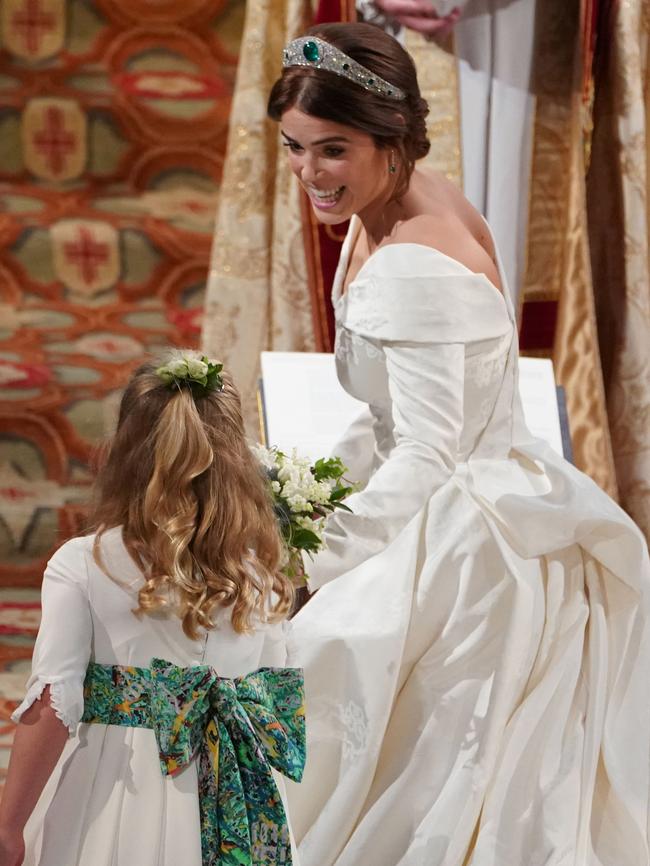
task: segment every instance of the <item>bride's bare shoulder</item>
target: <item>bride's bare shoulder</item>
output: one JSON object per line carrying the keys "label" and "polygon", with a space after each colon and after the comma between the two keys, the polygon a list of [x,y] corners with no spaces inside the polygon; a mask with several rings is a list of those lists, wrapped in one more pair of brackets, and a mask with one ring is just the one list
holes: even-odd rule
{"label": "bride's bare shoulder", "polygon": [[[392,243],[414,243],[430,247],[457,261],[474,273],[483,274],[501,291],[499,274],[494,258],[464,220],[451,209],[441,208],[439,211],[413,216],[398,224],[391,239]],[[486,240],[490,240],[489,234],[485,228]]]}

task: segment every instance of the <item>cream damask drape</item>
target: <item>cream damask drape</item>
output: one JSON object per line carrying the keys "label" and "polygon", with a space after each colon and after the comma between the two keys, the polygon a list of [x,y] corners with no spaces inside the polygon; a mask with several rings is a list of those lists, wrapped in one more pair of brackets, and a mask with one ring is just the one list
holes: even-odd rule
{"label": "cream damask drape", "polygon": [[257,388],[261,350],[309,351],[315,349],[314,331],[302,236],[298,187],[289,171],[285,154],[280,152],[277,125],[266,118],[266,103],[272,84],[280,75],[283,44],[304,30],[311,12],[309,0],[248,0],[247,7],[217,219],[204,317],[203,348],[226,362],[242,393],[244,413],[251,436],[257,436]]}

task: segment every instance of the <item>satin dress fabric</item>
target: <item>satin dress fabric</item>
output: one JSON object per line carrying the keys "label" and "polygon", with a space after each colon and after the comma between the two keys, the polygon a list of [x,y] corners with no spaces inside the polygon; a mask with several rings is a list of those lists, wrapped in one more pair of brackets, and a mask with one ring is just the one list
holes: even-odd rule
{"label": "satin dress fabric", "polygon": [[[177,616],[136,616],[132,613],[144,578],[123,544],[120,526],[102,534],[101,559],[113,579],[98,566],[93,556],[94,535],[69,540],[56,553],[46,567],[42,591],[42,617],[25,698],[13,717],[16,722],[49,684],[52,703],[60,719],[69,727],[70,739],[25,829],[26,866],[202,866],[197,766],[196,759],[175,776],[162,776],[157,745],[153,729],[100,724],[79,724],[84,708],[83,685],[89,660],[108,665],[147,667],[157,657],[182,667],[210,664],[221,676],[235,679],[263,666],[283,667],[292,665],[287,656],[288,624],[260,625],[256,631],[242,636],[233,630],[227,609],[219,614],[217,627],[194,642],[185,635]],[[284,793],[284,779],[274,772],[277,787]],[[301,866],[296,852],[293,866]]]}
{"label": "satin dress fabric", "polygon": [[303,783],[287,790],[302,866],[648,866],[650,772],[650,566],[644,537],[625,513],[591,481],[526,430],[518,394],[516,323],[509,294],[434,248],[401,242],[378,248],[343,295],[339,290],[359,221],[354,219],[344,246],[333,298],[337,322],[336,360],[340,382],[369,408],[337,449],[366,487],[347,500],[352,512],[335,514],[326,531],[327,548],[306,565],[316,594],[293,620],[292,640],[305,668],[309,758]]}

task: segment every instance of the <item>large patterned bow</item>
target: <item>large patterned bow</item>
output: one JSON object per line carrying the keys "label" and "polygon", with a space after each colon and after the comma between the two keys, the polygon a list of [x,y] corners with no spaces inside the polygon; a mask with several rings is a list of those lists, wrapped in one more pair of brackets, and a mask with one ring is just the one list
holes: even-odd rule
{"label": "large patterned bow", "polygon": [[273,866],[292,863],[290,839],[285,811],[272,772],[272,767],[293,780],[300,781],[305,763],[304,687],[302,670],[287,668],[264,668],[238,679],[220,678],[210,666],[179,667],[161,659],[153,659],[150,668],[90,664],[86,676],[84,722],[152,728],[155,732],[163,774],[174,774],[187,766],[197,753],[201,826],[202,857],[204,866]]}

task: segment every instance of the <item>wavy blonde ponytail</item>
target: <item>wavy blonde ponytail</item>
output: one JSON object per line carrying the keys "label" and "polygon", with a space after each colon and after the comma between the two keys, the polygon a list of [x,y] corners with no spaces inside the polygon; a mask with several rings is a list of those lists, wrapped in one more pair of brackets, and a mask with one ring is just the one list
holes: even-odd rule
{"label": "wavy blonde ponytail", "polygon": [[118,427],[109,454],[98,476],[98,493],[94,519],[99,535],[109,527],[121,525],[125,545],[145,574],[145,583],[139,591],[137,614],[148,614],[165,608],[180,616],[185,633],[194,640],[201,630],[213,627],[216,608],[230,607],[233,626],[238,633],[251,630],[256,621],[286,617],[293,602],[293,587],[279,570],[283,550],[273,509],[260,469],[245,441],[239,397],[228,374],[223,373],[224,389],[196,399],[186,387],[171,389],[163,384],[150,364],[136,372],[123,398]]}

